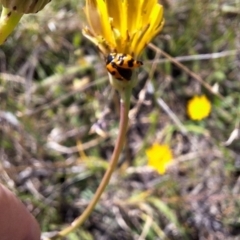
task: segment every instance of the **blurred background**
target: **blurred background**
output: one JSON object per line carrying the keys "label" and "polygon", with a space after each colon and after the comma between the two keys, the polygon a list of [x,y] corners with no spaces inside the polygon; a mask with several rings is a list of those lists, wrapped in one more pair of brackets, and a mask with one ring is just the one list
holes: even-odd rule
{"label": "blurred background", "polygon": [[[69,235],[66,239],[102,240],[161,239],[240,239],[240,145],[239,141],[240,101],[240,57],[239,53],[240,41],[240,0],[164,0],[165,14],[165,26],[161,34],[157,36],[141,57],[144,65],[139,72],[139,83],[135,89],[132,98],[129,129],[125,147],[111,182],[93,213],[80,229]],[[0,47],[0,181],[17,194],[38,221],[43,233],[59,230],[71,222],[83,211],[94,194],[108,165],[118,131],[119,115],[118,95],[110,86],[104,60],[96,48],[82,36],[81,29],[86,23],[82,9],[84,0],[52,1],[36,15],[24,16],[17,28],[4,45]],[[166,146],[170,149],[173,159],[170,166],[160,174],[149,166],[147,152],[154,143]],[[198,95],[205,95],[211,105],[211,114],[199,121],[195,121],[188,112],[189,100]],[[205,111],[196,107],[196,112]]]}

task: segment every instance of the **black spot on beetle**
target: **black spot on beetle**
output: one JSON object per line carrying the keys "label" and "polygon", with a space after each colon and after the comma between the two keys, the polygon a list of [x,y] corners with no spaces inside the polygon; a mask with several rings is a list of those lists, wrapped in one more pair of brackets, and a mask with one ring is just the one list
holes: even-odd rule
{"label": "black spot on beetle", "polygon": [[123,78],[124,79],[130,81],[132,76],[132,70],[131,69],[127,69],[118,67],[117,69],[119,73]]}
{"label": "black spot on beetle", "polygon": [[128,67],[132,68],[134,65],[134,59],[132,59],[128,61]]}
{"label": "black spot on beetle", "polygon": [[12,13],[11,10],[7,15],[7,17],[10,17]]}
{"label": "black spot on beetle", "polygon": [[124,64],[124,60],[122,58],[119,64],[119,66],[122,66]]}
{"label": "black spot on beetle", "polygon": [[116,71],[111,71],[110,73],[114,76],[115,74],[116,76]]}
{"label": "black spot on beetle", "polygon": [[15,12],[17,10],[17,6],[14,6],[13,9]]}

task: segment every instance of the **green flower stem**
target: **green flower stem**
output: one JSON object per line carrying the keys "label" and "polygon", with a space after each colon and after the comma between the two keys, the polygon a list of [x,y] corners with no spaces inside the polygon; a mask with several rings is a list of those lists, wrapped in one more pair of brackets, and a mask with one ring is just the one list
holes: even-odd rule
{"label": "green flower stem", "polygon": [[110,162],[109,166],[93,198],[90,203],[85,210],[78,218],[74,220],[70,226],[64,229],[58,233],[56,237],[63,237],[75,230],[80,226],[81,226],[91,213],[95,207],[109,182],[118,162],[118,160],[124,145],[125,139],[126,134],[128,126],[128,116],[130,104],[130,99],[132,91],[132,87],[129,87],[119,92],[121,96],[120,110],[120,114],[119,133],[117,138],[116,143]]}
{"label": "green flower stem", "polygon": [[19,22],[23,14],[18,12],[12,11],[10,9],[2,7],[2,10],[0,20],[0,45],[3,44]]}

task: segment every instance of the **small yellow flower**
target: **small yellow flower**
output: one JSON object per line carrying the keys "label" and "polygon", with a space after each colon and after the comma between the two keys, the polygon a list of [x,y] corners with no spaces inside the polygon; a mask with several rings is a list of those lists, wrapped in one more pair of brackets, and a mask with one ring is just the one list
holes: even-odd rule
{"label": "small yellow flower", "polygon": [[201,120],[209,116],[209,115],[211,111],[211,104],[207,97],[204,95],[200,95],[202,96],[195,96],[191,99],[188,101],[187,106],[187,113],[190,119],[195,120]]}
{"label": "small yellow flower", "polygon": [[161,145],[157,143],[156,143],[146,150],[146,154],[148,158],[148,165],[152,167],[157,170],[160,174],[164,174],[166,171],[167,167],[171,164],[173,160],[173,156],[171,150],[168,145]]}
{"label": "small yellow flower", "polygon": [[162,29],[164,24],[163,13],[163,7],[158,2],[158,0],[86,0],[85,12],[90,28],[86,27],[83,30],[83,34],[99,47],[102,52],[107,55],[112,52],[128,54],[135,58],[139,56],[143,49]]}

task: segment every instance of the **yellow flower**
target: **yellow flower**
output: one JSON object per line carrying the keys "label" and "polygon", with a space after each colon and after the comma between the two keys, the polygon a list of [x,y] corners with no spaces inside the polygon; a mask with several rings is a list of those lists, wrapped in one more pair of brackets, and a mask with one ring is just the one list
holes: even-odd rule
{"label": "yellow flower", "polygon": [[157,143],[156,143],[146,150],[146,154],[148,158],[148,165],[152,167],[157,170],[160,174],[164,174],[165,173],[168,166],[172,163],[173,159],[172,153],[171,150],[168,145],[161,145]]}
{"label": "yellow flower", "polygon": [[162,5],[158,4],[158,0],[86,0],[85,12],[90,28],[86,27],[83,30],[83,34],[99,47],[102,52],[106,55],[113,52],[118,53],[129,54],[135,58],[139,56],[143,49],[161,30],[164,24],[163,13],[163,9]]}
{"label": "yellow flower", "polygon": [[146,46],[162,29],[164,24],[163,13],[163,7],[158,2],[158,0],[86,0],[86,5],[84,9],[89,26],[84,27],[83,33],[88,39],[94,43],[105,56],[107,69],[110,75],[110,82],[113,86],[115,88],[121,91],[132,88],[136,85],[137,79],[130,81],[132,77],[133,69],[140,67],[143,63],[136,60]]}
{"label": "yellow flower", "polygon": [[200,95],[202,96],[195,96],[191,99],[188,101],[187,108],[187,113],[190,118],[190,119],[195,120],[201,120],[209,116],[209,115],[211,111],[211,104],[207,97],[204,95]]}

